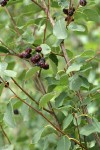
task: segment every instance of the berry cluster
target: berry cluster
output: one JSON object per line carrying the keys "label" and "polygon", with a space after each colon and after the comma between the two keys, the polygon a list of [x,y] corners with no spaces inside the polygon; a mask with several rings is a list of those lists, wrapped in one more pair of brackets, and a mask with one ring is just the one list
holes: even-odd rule
{"label": "berry cluster", "polygon": [[72,21],[74,21],[73,17],[74,11],[75,13],[75,8],[73,7],[68,8],[70,9],[65,9],[64,7],[63,12],[63,13],[67,15],[67,17],[65,17],[65,21],[69,22],[68,23],[68,24]]}
{"label": "berry cluster", "polygon": [[29,58],[33,55],[31,55],[32,49],[31,48],[27,48],[24,52],[20,53],[19,56],[21,58]]}
{"label": "berry cluster", "polygon": [[49,63],[48,65],[45,61],[45,59],[42,54],[38,54],[41,53],[42,49],[39,45],[38,47],[36,47],[35,51],[38,53],[36,54],[32,57],[31,58],[31,62],[35,64],[35,65],[40,67],[41,68],[45,69],[49,69]]}
{"label": "berry cluster", "polygon": [[10,0],[3,0],[0,4],[2,7],[6,6],[8,1]]}
{"label": "berry cluster", "polygon": [[[73,5],[68,8],[69,9],[64,8],[63,11],[64,14],[68,16],[66,18],[65,16],[65,21],[67,21],[67,25],[69,25],[73,20],[74,22],[73,14],[74,16],[75,8],[73,6]],[[88,3],[87,2],[86,0],[79,0],[79,5],[84,6]]]}
{"label": "berry cluster", "polygon": [[40,67],[41,68],[45,69],[49,69],[49,65],[45,62],[45,57],[44,59],[42,52],[41,54],[42,49],[39,45],[38,47],[36,47],[35,51],[36,53],[33,57],[31,53],[32,51],[32,49],[31,48],[27,48],[24,52],[20,53],[19,56],[21,58],[29,59],[30,57],[30,61],[35,65]]}

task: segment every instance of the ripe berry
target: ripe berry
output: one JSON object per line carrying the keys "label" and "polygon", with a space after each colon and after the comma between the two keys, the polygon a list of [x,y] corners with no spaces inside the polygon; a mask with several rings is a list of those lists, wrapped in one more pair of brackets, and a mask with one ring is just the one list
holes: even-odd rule
{"label": "ripe berry", "polygon": [[42,68],[43,67],[45,63],[45,59],[43,58],[41,58],[39,62],[36,64]]}
{"label": "ripe berry", "polygon": [[44,64],[44,66],[42,68],[46,70],[49,69],[49,64]]}
{"label": "ripe berry", "polygon": [[68,16],[68,9],[63,8],[65,9],[63,9],[64,14],[67,14]]}
{"label": "ripe berry", "polygon": [[37,51],[35,52],[41,52],[42,50],[43,49],[39,46],[38,47],[37,46],[35,50]]}
{"label": "ripe berry", "polygon": [[6,6],[7,2],[8,1],[3,0],[5,1],[3,1],[0,3],[2,7]]}
{"label": "ripe berry", "polygon": [[24,51],[29,54],[32,52],[32,49],[30,48],[28,48]]}
{"label": "ripe berry", "polygon": [[15,115],[18,115],[19,113],[18,109],[16,109],[13,111]]}
{"label": "ripe berry", "polygon": [[24,58],[30,58],[32,55],[29,53],[30,54],[26,53],[24,54]]}
{"label": "ripe berry", "polygon": [[81,6],[85,6],[87,3],[87,1],[85,0],[80,0],[79,3]]}
{"label": "ripe berry", "polygon": [[30,58],[31,56],[31,54],[26,52],[21,52],[23,53],[19,54],[19,57],[22,58]]}
{"label": "ripe berry", "polygon": [[37,54],[31,58],[31,62],[33,63],[37,63],[41,58],[42,57],[38,54]]}

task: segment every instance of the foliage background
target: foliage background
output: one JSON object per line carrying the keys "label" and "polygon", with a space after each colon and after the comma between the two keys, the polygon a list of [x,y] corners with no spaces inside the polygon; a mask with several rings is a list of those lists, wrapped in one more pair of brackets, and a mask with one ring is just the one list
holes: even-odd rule
{"label": "foliage background", "polygon": [[[85,134],[89,150],[90,149],[98,149],[94,139],[91,135],[94,131],[100,133],[100,115],[99,111],[100,107],[99,101],[100,101],[100,35],[100,4],[99,0],[88,0],[87,6],[83,7],[79,7],[74,16],[75,21],[69,25],[68,30],[65,31],[67,36],[65,39],[65,43],[66,51],[70,60],[71,64],[72,68],[68,68],[67,72],[64,71],[64,68],[66,68],[66,64],[64,58],[60,56],[62,52],[59,45],[61,40],[59,40],[62,35],[57,24],[53,29],[49,21],[48,23],[46,35],[46,44],[43,50],[46,60],[50,66],[50,70],[42,70],[41,75],[41,79],[44,85],[47,92],[48,93],[52,92],[56,93],[51,102],[56,113],[61,127],[67,134],[76,139],[78,139],[78,133],[76,125],[75,118],[73,118],[73,111],[78,117],[77,119],[82,141]],[[11,78],[16,71],[18,76],[14,77],[21,87],[22,87],[38,102],[43,95],[39,89],[36,80],[36,72],[39,68],[35,70],[30,64],[30,63],[15,56],[9,56],[7,49],[12,50],[17,53],[24,51],[28,47],[32,47],[34,55],[34,45],[39,45],[43,44],[44,32],[45,25],[46,19],[46,14],[35,4],[31,1],[23,0],[10,0],[6,7],[0,7],[0,63],[1,61],[0,67],[5,62],[8,63],[7,70],[15,71],[8,75],[11,77],[3,75],[3,79],[9,82],[10,86],[18,96],[19,96],[31,105],[38,109],[38,107],[15,85]],[[63,144],[63,140],[58,137],[56,132],[43,118],[33,111],[27,106],[18,100],[14,95],[9,89],[4,87],[4,84],[1,84],[0,87],[0,126],[2,126],[4,130],[7,134],[12,144],[10,145],[7,140],[3,133],[1,127],[0,134],[0,146],[2,150],[6,149],[9,150],[15,149],[18,150],[44,150],[48,149],[51,150],[58,149],[56,150],[64,149]],[[61,20],[60,24],[64,31],[63,19],[65,16],[63,13],[62,9],[68,6],[69,2],[65,0],[50,0],[50,9],[51,15],[56,21]],[[79,100],[74,93],[79,90],[80,90],[84,98],[83,106],[87,105],[88,111],[89,112],[88,116],[93,118],[93,126],[87,124],[84,116],[81,109]],[[71,147],[70,147],[70,143],[66,143],[72,150],[80,148],[72,142]],[[45,115],[50,119],[48,120],[54,121],[52,117],[40,107],[39,110],[42,110]],[[12,110],[17,109],[20,111],[19,115],[14,115]],[[68,74],[73,71],[77,71],[73,77],[69,77]],[[0,75],[2,73],[2,69],[0,68]],[[28,75],[29,70],[33,72]],[[77,5],[78,1],[75,1],[75,5]],[[42,106],[46,106],[48,108],[44,102]],[[37,2],[41,3],[39,0]]]}

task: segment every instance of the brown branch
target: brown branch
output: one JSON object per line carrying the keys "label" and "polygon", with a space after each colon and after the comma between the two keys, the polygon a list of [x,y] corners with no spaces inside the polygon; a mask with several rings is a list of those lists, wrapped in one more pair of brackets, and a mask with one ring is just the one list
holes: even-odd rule
{"label": "brown branch", "polygon": [[15,52],[11,49],[1,40],[0,39],[0,43],[6,47],[10,54],[12,51],[15,55],[17,53]]}
{"label": "brown branch", "polygon": [[46,39],[46,34],[48,21],[48,16],[50,4],[50,1],[48,0],[48,5],[47,9],[48,7],[47,13],[46,22],[45,26],[44,33],[43,43],[45,43]]}
{"label": "brown branch", "polygon": [[11,144],[11,142],[9,138],[3,128],[1,124],[0,126],[2,131],[7,140],[8,140],[9,144]]}
{"label": "brown branch", "polygon": [[54,21],[50,14],[50,11],[49,13],[48,8],[44,0],[41,0],[44,8],[45,13],[47,14],[48,11],[48,17],[50,22],[53,28],[54,24]]}
{"label": "brown branch", "polygon": [[34,0],[30,0],[37,5],[39,7],[44,10],[46,9],[40,4]]}

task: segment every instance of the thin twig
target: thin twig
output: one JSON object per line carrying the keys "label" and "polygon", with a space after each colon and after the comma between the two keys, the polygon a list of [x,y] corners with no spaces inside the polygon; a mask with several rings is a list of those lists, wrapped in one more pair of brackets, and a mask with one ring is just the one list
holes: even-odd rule
{"label": "thin twig", "polygon": [[8,140],[9,144],[11,144],[11,142],[9,138],[3,128],[1,124],[0,126],[2,131],[7,140]]}
{"label": "thin twig", "polygon": [[45,43],[46,39],[46,34],[48,21],[48,13],[50,13],[50,0],[48,0],[48,5],[47,9],[48,7],[47,13],[46,22],[45,26],[44,33],[43,43]]}
{"label": "thin twig", "polygon": [[1,40],[0,39],[0,43],[6,47],[10,54],[12,51],[14,54],[18,54],[11,49]]}
{"label": "thin twig", "polygon": [[[75,113],[73,113],[73,117],[75,118],[76,124],[77,129],[79,138],[80,143],[82,144],[80,133],[78,123],[77,118]],[[81,149],[83,150],[83,148]]]}
{"label": "thin twig", "polygon": [[34,0],[30,0],[37,5],[39,7],[44,10],[46,9],[40,4]]}

